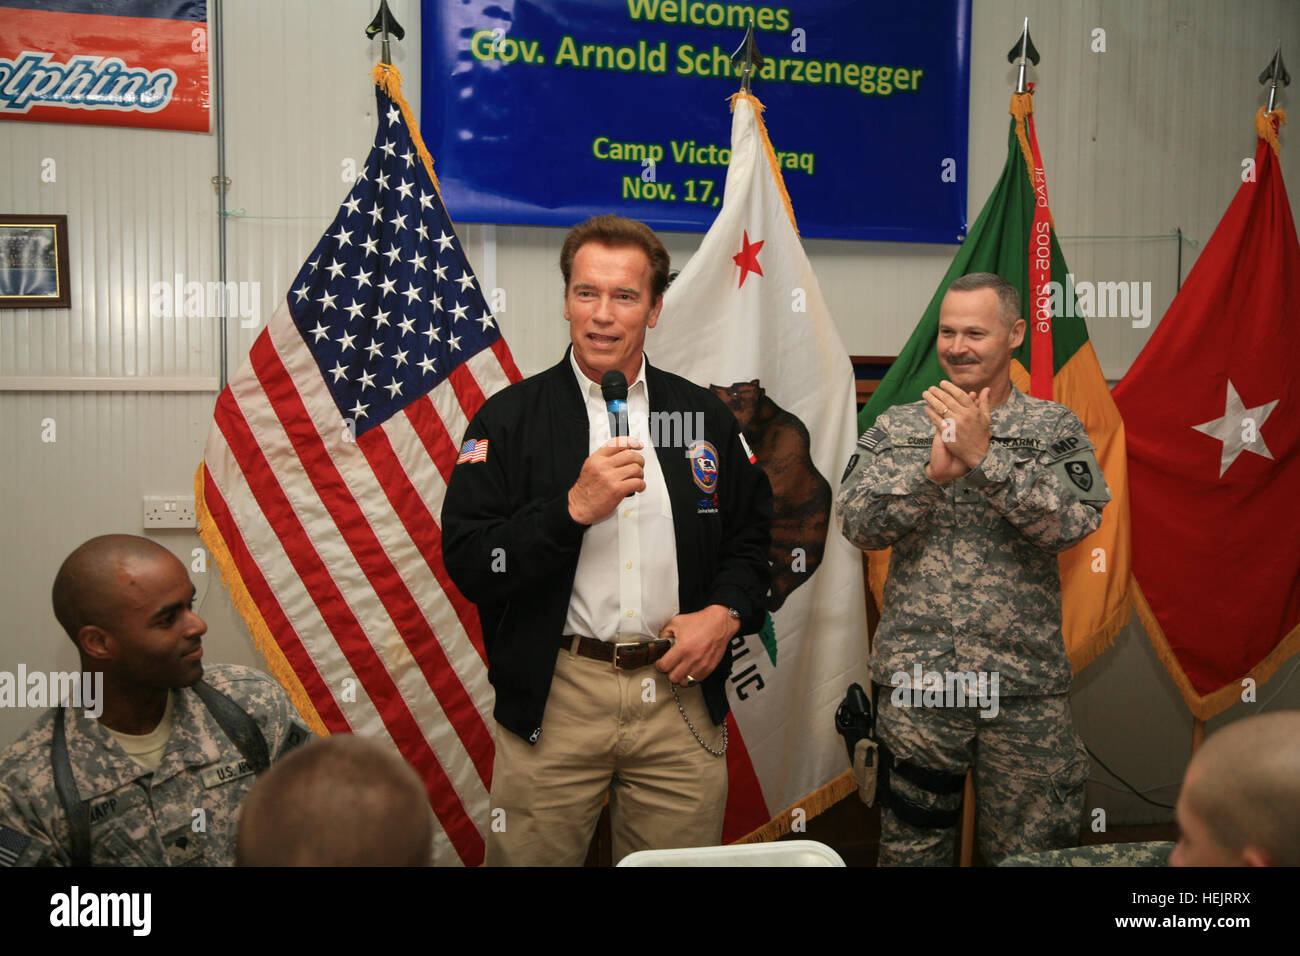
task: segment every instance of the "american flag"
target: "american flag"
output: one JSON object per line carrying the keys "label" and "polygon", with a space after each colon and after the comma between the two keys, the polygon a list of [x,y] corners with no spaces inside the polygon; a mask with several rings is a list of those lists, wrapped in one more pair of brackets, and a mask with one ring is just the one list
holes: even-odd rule
{"label": "american flag", "polygon": [[465,442],[455,464],[481,462],[486,461],[488,442],[487,438],[479,440],[469,440]]}
{"label": "american flag", "polygon": [[477,611],[454,587],[441,561],[439,514],[466,425],[487,396],[520,377],[441,201],[431,165],[393,67],[377,66],[378,131],[359,177],[243,366],[221,393],[196,482],[201,533],[271,669],[317,728],[389,741],[423,777],[438,824],[436,861],[477,865],[483,858],[492,759],[491,692]]}

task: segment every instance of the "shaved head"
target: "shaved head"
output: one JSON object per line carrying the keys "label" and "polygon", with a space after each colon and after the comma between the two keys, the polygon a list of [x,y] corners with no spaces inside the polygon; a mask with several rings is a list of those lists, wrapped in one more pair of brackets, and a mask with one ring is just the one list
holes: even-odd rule
{"label": "shaved head", "polygon": [[1235,722],[1211,735],[1193,757],[1186,773],[1177,811],[1183,837],[1172,861],[1205,866],[1225,861],[1292,866],[1300,863],[1300,750],[1300,710],[1252,716]]}
{"label": "shaved head", "polygon": [[238,830],[236,863],[243,866],[425,866],[432,861],[432,812],[421,780],[399,755],[375,742],[350,735],[336,735],[304,745],[273,765],[253,787],[242,807]]}
{"label": "shaved head", "polygon": [[54,581],[52,597],[55,616],[74,643],[78,643],[78,633],[89,624],[112,629],[121,611],[123,600],[123,581],[125,566],[129,561],[165,558],[177,560],[167,549],[148,539],[133,535],[111,534],[92,538],[73,551],[62,564]]}

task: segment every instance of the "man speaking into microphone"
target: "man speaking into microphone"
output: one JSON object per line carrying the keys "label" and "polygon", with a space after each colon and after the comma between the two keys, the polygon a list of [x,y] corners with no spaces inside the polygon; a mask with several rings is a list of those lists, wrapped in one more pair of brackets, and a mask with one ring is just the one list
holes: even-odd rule
{"label": "man speaking into microphone", "polygon": [[659,320],[670,257],[651,229],[638,222],[604,214],[579,224],[568,233],[559,256],[572,346],[559,364],[489,397],[465,430],[462,453],[450,478],[442,514],[444,560],[454,582],[479,608],[496,704],[496,750],[491,793],[494,824],[485,836],[487,865],[581,865],[607,794],[610,798],[614,861],[640,849],[711,845],[720,842],[727,784],[725,723],[731,638],[760,629],[768,583],[772,496],[767,477],[747,456],[734,415],[710,391],[648,364],[643,349],[645,334]]}

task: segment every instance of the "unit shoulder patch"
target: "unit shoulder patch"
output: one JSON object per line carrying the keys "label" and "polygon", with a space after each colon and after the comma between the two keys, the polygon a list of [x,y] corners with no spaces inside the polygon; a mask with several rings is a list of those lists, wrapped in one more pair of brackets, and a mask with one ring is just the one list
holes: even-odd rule
{"label": "unit shoulder patch", "polygon": [[[1049,468],[1081,501],[1099,504],[1109,502],[1111,497],[1104,477],[1097,463],[1093,450],[1085,445],[1078,450],[1070,452],[1049,464]],[[1053,444],[1053,450],[1062,443]]]}

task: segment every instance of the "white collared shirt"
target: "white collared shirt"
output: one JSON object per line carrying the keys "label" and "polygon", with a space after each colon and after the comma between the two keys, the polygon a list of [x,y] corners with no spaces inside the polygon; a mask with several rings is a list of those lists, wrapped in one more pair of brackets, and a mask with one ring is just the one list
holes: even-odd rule
{"label": "white collared shirt", "polygon": [[[642,634],[653,639],[679,609],[675,538],[671,506],[659,461],[650,440],[648,387],[645,378],[646,363],[643,352],[640,368],[628,391],[629,435],[643,443],[645,490],[623,500],[611,514],[588,528],[583,537],[564,633],[598,638],[604,641],[639,639]],[[611,439],[609,416],[600,385],[584,375],[571,352],[570,363],[585,401],[589,425],[589,455]]]}

